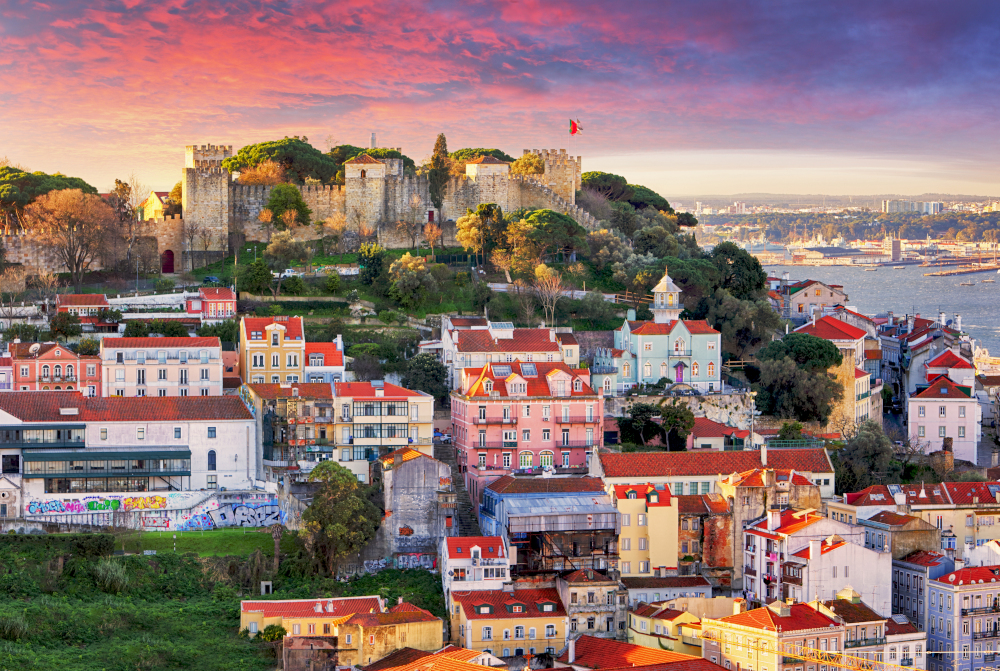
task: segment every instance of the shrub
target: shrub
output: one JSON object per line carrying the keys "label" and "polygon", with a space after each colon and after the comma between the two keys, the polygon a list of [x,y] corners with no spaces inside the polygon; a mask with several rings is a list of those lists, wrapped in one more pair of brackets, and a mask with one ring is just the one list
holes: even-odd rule
{"label": "shrub", "polygon": [[305,284],[302,278],[297,276],[286,278],[282,287],[283,291],[291,295],[295,295],[296,296],[301,295],[305,288]]}
{"label": "shrub", "polygon": [[111,558],[105,558],[98,561],[94,566],[92,570],[92,574],[97,587],[103,591],[109,593],[123,593],[128,587],[129,580],[124,564]]}
{"label": "shrub", "polygon": [[335,295],[340,289],[341,285],[341,279],[338,273],[335,272],[327,277],[325,283],[325,287],[328,292]]}
{"label": "shrub", "polygon": [[467,285],[469,281],[470,276],[468,272],[457,272],[455,275],[455,284],[459,287],[463,287]]}
{"label": "shrub", "polygon": [[26,623],[20,616],[7,614],[0,616],[0,639],[11,641],[17,641],[27,636],[29,631]]}
{"label": "shrub", "polygon": [[169,292],[173,290],[175,285],[174,281],[168,278],[159,278],[154,284],[154,290],[158,293],[164,293]]}

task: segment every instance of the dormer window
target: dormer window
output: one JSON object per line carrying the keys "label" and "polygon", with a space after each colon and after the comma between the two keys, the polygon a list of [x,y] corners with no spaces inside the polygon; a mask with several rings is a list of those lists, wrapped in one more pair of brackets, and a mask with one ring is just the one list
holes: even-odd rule
{"label": "dormer window", "polygon": [[575,379],[573,383],[573,391],[578,392],[582,391],[582,384],[581,380],[577,379]]}
{"label": "dormer window", "polygon": [[512,606],[512,612],[515,613],[519,613],[523,612],[523,606],[519,605],[516,605]]}
{"label": "dormer window", "polygon": [[271,345],[274,346],[278,346],[279,342],[279,337],[277,332],[272,332],[271,337]]}
{"label": "dormer window", "polygon": [[484,384],[484,391],[488,394],[492,392],[493,390],[493,385],[492,381],[486,381]]}

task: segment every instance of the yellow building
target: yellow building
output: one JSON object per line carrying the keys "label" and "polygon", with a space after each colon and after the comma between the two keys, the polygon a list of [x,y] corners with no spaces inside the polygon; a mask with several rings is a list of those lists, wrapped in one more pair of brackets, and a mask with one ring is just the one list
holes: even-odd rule
{"label": "yellow building", "polygon": [[240,327],[239,358],[241,376],[245,383],[295,383],[304,379],[305,353],[305,338],[302,317],[277,316],[272,318],[242,317]]}
{"label": "yellow building", "polygon": [[241,630],[246,629],[252,638],[270,625],[281,625],[286,631],[286,638],[309,637],[332,639],[338,654],[338,663],[342,666],[366,665],[378,660],[403,647],[427,651],[437,651],[443,647],[443,624],[441,619],[411,604],[401,602],[387,611],[378,596],[365,596],[334,599],[312,599],[241,602]]}
{"label": "yellow building", "polygon": [[628,611],[628,641],[634,644],[652,648],[659,648],[676,652],[698,656],[702,656],[702,647],[697,632],[684,630],[682,625],[699,622],[701,618],[683,611],[669,608],[664,602],[652,604],[640,603]]}
{"label": "yellow building", "polygon": [[610,489],[621,520],[621,528],[618,545],[620,573],[622,577],[665,575],[667,570],[678,568],[678,507],[676,498],[672,496],[667,488],[659,489],[650,484],[640,485],[613,485]]}
{"label": "yellow building", "polygon": [[453,590],[449,606],[452,613],[457,616],[458,627],[452,629],[453,643],[472,650],[487,651],[501,657],[527,654],[554,653],[564,648],[567,641],[567,614],[554,587],[541,589],[485,590],[464,592]]}

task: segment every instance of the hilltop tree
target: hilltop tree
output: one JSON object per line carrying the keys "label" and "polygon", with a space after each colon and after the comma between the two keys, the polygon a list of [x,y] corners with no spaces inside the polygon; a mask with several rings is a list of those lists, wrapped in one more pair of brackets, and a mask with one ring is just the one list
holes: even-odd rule
{"label": "hilltop tree", "polygon": [[79,189],[65,189],[47,192],[25,208],[24,215],[31,238],[43,245],[50,247],[69,271],[77,293],[82,290],[83,276],[98,257],[107,232],[114,224],[115,216],[110,206],[99,196],[86,193]]}
{"label": "hilltop tree", "polygon": [[362,244],[359,251],[359,257],[360,273],[359,278],[362,283],[368,286],[372,286],[382,273],[385,265],[386,249],[377,243],[374,242]]}
{"label": "hilltop tree", "polygon": [[758,391],[757,406],[764,413],[787,419],[795,419],[802,422],[811,421],[827,422],[835,405],[843,397],[843,388],[823,369],[811,371],[801,366],[788,356],[781,358],[763,361],[760,366],[758,382],[753,387]]}
{"label": "hilltop tree", "polygon": [[423,353],[417,355],[410,359],[402,379],[402,386],[408,389],[423,391],[435,397],[439,405],[448,398],[449,390],[447,383],[447,370],[434,354]]}
{"label": "hilltop tree", "polygon": [[240,171],[239,183],[246,185],[259,185],[272,186],[284,183],[286,180],[286,170],[283,165],[272,159],[268,159],[254,166],[248,166]]}
{"label": "hilltop tree", "polygon": [[293,211],[295,215],[295,221],[300,225],[305,226],[311,224],[311,210],[306,204],[299,189],[292,184],[280,184],[272,188],[268,202],[265,209],[272,213],[272,222],[283,222],[287,228],[287,223],[283,216],[286,211]]}
{"label": "hilltop tree", "polygon": [[635,193],[623,176],[597,171],[590,171],[582,174],[581,179],[582,187],[601,194],[613,201],[629,201]]}
{"label": "hilltop tree", "polygon": [[328,183],[336,174],[339,165],[330,157],[308,143],[308,138],[296,136],[292,138],[286,137],[280,140],[263,142],[243,147],[233,156],[225,160],[222,165],[230,172],[240,172],[245,169],[254,168],[268,161],[272,161],[282,166],[288,178],[297,184],[304,184],[307,177]]}
{"label": "hilltop tree", "polygon": [[450,153],[449,156],[453,161],[462,162],[467,162],[483,156],[489,156],[508,163],[513,163],[515,159],[501,150],[494,148],[464,148]]}
{"label": "hilltop tree", "polygon": [[652,440],[658,436],[662,436],[662,427],[653,420],[660,415],[660,410],[655,405],[648,403],[634,403],[628,407],[629,416],[617,418],[621,443],[625,443],[646,445],[648,441]]}
{"label": "hilltop tree", "polygon": [[406,308],[415,309],[424,303],[428,296],[436,292],[438,288],[437,282],[421,257],[414,257],[407,252],[390,266],[389,274],[392,279],[392,284],[389,295]]}
{"label": "hilltop tree", "polygon": [[6,224],[18,222],[17,218],[26,206],[41,196],[53,191],[66,190],[78,190],[85,194],[97,194],[97,189],[80,178],[68,177],[58,173],[50,175],[40,171],[28,172],[21,168],[4,164],[0,169],[0,214]]}
{"label": "hilltop tree", "polygon": [[662,212],[673,213],[674,211],[667,200],[652,190],[644,186],[638,185],[629,185],[633,192],[628,202],[637,209],[651,208]]}
{"label": "hilltop tree", "polygon": [[842,362],[842,356],[838,348],[830,341],[806,333],[790,333],[781,340],[770,343],[758,353],[757,358],[761,361],[778,360],[785,357],[791,358],[797,366],[809,371],[827,370],[832,366],[839,366]]}
{"label": "hilltop tree", "polygon": [[291,265],[292,261],[299,261],[305,258],[307,254],[306,245],[299,241],[296,241],[289,231],[280,231],[273,236],[270,243],[264,252],[264,258],[272,269],[279,271],[277,281],[271,288],[274,299],[279,295],[283,279],[280,274]]}
{"label": "hilltop tree", "polygon": [[695,421],[694,415],[688,406],[675,399],[669,404],[665,398],[657,403],[657,408],[661,418],[660,427],[666,439],[666,443],[670,451],[684,451],[686,447],[686,439],[694,427]]}
{"label": "hilltop tree", "polygon": [[429,190],[430,198],[436,210],[441,211],[445,191],[449,177],[450,167],[450,160],[447,149],[447,141],[445,135],[441,132],[436,140],[428,172]]}
{"label": "hilltop tree", "polygon": [[859,491],[872,485],[898,482],[902,474],[902,464],[896,460],[893,445],[878,423],[868,420],[861,424],[855,434],[846,444],[843,449],[833,451],[832,455],[836,474],[837,493]]}
{"label": "hilltop tree", "polygon": [[513,174],[527,175],[527,176],[544,174],[545,168],[544,161],[540,155],[530,152],[516,159],[510,166],[510,172]]}
{"label": "hilltop tree", "polygon": [[62,337],[64,341],[71,337],[77,336],[82,333],[82,327],[79,319],[77,315],[66,312],[58,312],[49,319],[49,330],[55,339]]}
{"label": "hilltop tree", "polygon": [[315,566],[331,576],[336,576],[339,561],[362,550],[375,535],[383,514],[367,497],[365,491],[353,473],[333,461],[325,461],[320,463],[310,472],[309,481],[322,483],[319,490],[315,492],[312,502],[302,515],[304,526],[302,534],[306,549]]}
{"label": "hilltop tree", "polygon": [[502,247],[505,241],[505,232],[507,225],[500,207],[492,203],[479,205],[474,213],[470,208],[457,222],[456,240],[466,250],[479,254],[484,263],[495,248]]}
{"label": "hilltop tree", "polygon": [[731,242],[727,241],[715,246],[710,255],[711,259],[721,276],[721,287],[727,290],[735,297],[742,300],[760,298],[766,293],[767,275],[758,260],[747,252]]}

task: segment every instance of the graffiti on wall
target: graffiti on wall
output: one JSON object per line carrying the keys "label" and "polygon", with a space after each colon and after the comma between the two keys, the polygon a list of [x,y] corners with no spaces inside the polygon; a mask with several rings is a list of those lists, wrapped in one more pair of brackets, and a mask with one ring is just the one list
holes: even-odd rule
{"label": "graffiti on wall", "polygon": [[411,569],[420,568],[429,570],[436,568],[436,555],[432,554],[409,553],[397,554],[395,558],[396,567],[400,569]]}
{"label": "graffiti on wall", "polygon": [[414,534],[414,530],[410,527],[405,525],[399,528],[398,533],[401,536],[411,536]]}
{"label": "graffiti on wall", "polygon": [[364,565],[365,571],[371,574],[375,574],[386,568],[388,564],[387,560],[383,558],[384,559],[372,560],[365,560]]}
{"label": "graffiti on wall", "polygon": [[170,523],[169,518],[159,517],[142,517],[142,526],[146,529],[169,529]]}
{"label": "graffiti on wall", "polygon": [[26,505],[27,515],[82,514],[100,512],[180,509],[189,507],[205,497],[204,492],[173,492],[162,495],[109,494],[99,494],[70,499],[32,499]]}
{"label": "graffiti on wall", "polygon": [[258,506],[230,504],[222,507],[209,513],[216,527],[236,526],[241,527],[264,527],[282,523],[280,507],[276,504],[262,505]]}

